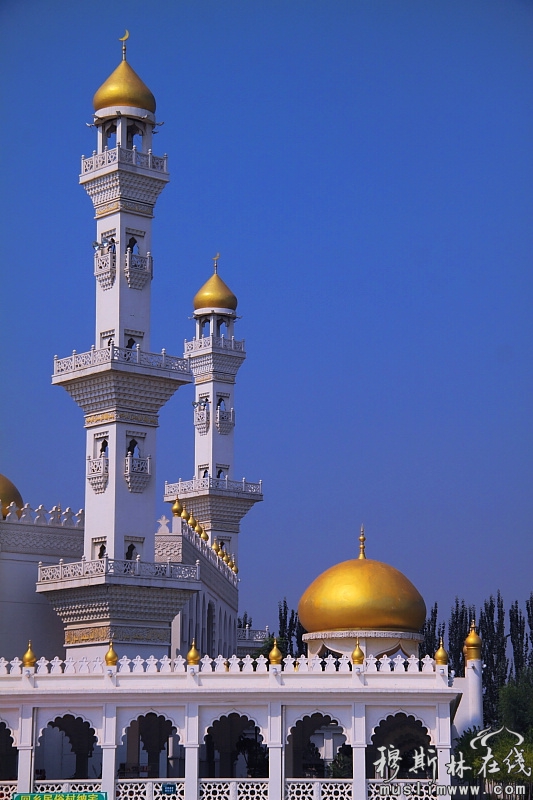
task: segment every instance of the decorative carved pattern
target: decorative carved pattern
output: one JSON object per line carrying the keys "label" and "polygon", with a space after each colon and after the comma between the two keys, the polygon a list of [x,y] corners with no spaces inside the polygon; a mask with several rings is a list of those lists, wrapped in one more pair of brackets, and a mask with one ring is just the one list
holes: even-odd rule
{"label": "decorative carved pattern", "polygon": [[96,494],[103,493],[107,487],[109,476],[109,458],[102,456],[101,457],[92,459],[88,456],[87,463],[87,478],[93,490]]}
{"label": "decorative carved pattern", "polygon": [[140,643],[168,644],[170,640],[170,629],[166,629],[147,627],[129,626],[108,624],[103,626],[97,626],[85,628],[67,629],[65,632],[65,645],[73,645],[89,643],[106,643],[113,637],[115,640],[123,642]]}
{"label": "decorative carved pattern", "polygon": [[0,781],[0,800],[11,800],[17,791],[17,781]]}
{"label": "decorative carved pattern", "polygon": [[202,350],[210,349],[231,350],[244,353],[245,340],[235,340],[234,338],[218,337],[212,335],[196,339],[185,341],[185,355]]}
{"label": "decorative carved pattern", "polygon": [[352,791],[353,781],[349,779],[342,780],[336,779],[303,780],[299,779],[287,779],[285,782],[286,787],[285,794],[285,800],[318,800],[352,800]]}
{"label": "decorative carved pattern", "polygon": [[151,353],[143,351],[139,348],[131,349],[118,347],[114,345],[110,345],[99,349],[92,348],[89,352],[79,353],[74,351],[72,355],[62,359],[54,358],[54,376],[86,369],[88,367],[115,362],[135,366],[136,365],[186,374],[190,374],[188,360],[168,355],[164,349],[159,353]]}
{"label": "decorative carved pattern", "polygon": [[125,411],[112,411],[99,414],[90,414],[85,417],[85,428],[99,425],[103,423],[119,421],[120,422],[135,422],[154,427],[158,427],[158,416]]}
{"label": "decorative carved pattern", "polygon": [[181,481],[171,484],[165,482],[165,501],[174,500],[176,496],[183,496],[201,491],[212,489],[219,491],[257,495],[262,496],[262,480],[258,483],[252,483],[245,480],[239,481],[233,481],[226,478],[220,479],[209,477],[197,478],[187,481]]}
{"label": "decorative carved pattern", "polygon": [[116,256],[115,252],[111,252],[103,254],[99,251],[94,255],[94,274],[103,290],[105,291],[111,288],[114,283],[116,275]]}
{"label": "decorative carved pattern", "polygon": [[140,458],[135,458],[128,455],[125,459],[125,468],[124,475],[129,491],[133,493],[142,493],[150,481],[151,475],[151,458],[149,455],[146,459]]}
{"label": "decorative carved pattern", "polygon": [[82,157],[81,164],[81,170],[82,176],[107,166],[119,163],[133,165],[163,173],[168,173],[168,158],[166,154],[162,157],[156,156],[152,154],[151,150],[147,153],[139,152],[136,147],[130,150],[122,147],[114,147],[116,148],[107,149],[102,153],[94,153],[89,158]]}
{"label": "decorative carved pattern", "polygon": [[[233,379],[237,373],[241,365],[244,358],[243,354],[234,352],[231,354],[227,352],[211,352],[194,355],[189,355],[190,367],[195,377],[201,378],[202,376],[211,375],[220,376],[220,380],[228,382],[228,378]],[[231,379],[229,382],[235,382]]]}
{"label": "decorative carved pattern", "polygon": [[102,216],[104,207],[108,213],[110,203],[118,203],[120,208],[131,207],[127,210],[132,210],[151,215],[155,204],[159,195],[165,186],[168,178],[161,176],[146,176],[126,169],[106,173],[83,181],[86,190],[93,202],[97,216]]}
{"label": "decorative carved pattern", "polygon": [[[142,374],[140,367],[130,370],[110,369],[100,373],[81,376],[74,376],[59,380],[54,379],[54,383],[62,385],[86,414],[96,414],[114,410],[131,415],[128,409],[133,407],[138,409],[137,413],[155,415],[181,385],[191,381],[187,373],[169,372],[160,376]],[[143,422],[139,419],[134,421]]]}
{"label": "decorative carved pattern", "polygon": [[268,781],[264,780],[250,779],[227,780],[213,779],[200,779],[200,790],[199,794],[200,800],[267,800],[268,796]]}
{"label": "decorative carved pattern", "polygon": [[75,781],[35,781],[34,786],[34,791],[40,793],[52,794],[59,793],[70,793],[75,792],[86,793],[101,792],[101,781],[85,781],[77,780]]}
{"label": "decorative carved pattern", "polygon": [[216,413],[216,425],[218,432],[222,435],[227,435],[231,433],[235,425],[234,408],[228,411],[217,408]]}
{"label": "decorative carved pattern", "polygon": [[152,257],[148,252],[147,256],[142,256],[135,254],[128,248],[125,257],[125,263],[124,272],[129,288],[142,290],[147,283],[153,276],[153,261]]}
{"label": "decorative carved pattern", "polygon": [[210,412],[208,408],[202,409],[194,409],[194,424],[199,435],[206,435],[209,429],[210,425]]}
{"label": "decorative carved pattern", "polygon": [[65,563],[61,560],[57,565],[39,567],[38,582],[42,584],[49,582],[67,581],[84,577],[101,576],[142,577],[186,581],[198,581],[198,570],[196,565],[174,564],[170,562],[142,562],[139,557],[134,561],[105,558],[99,559]]}

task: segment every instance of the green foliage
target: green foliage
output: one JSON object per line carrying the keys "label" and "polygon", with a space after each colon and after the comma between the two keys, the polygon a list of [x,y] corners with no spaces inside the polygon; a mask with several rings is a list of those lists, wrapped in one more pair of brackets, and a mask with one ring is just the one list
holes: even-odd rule
{"label": "green foliage", "polygon": [[512,680],[500,690],[499,701],[499,715],[503,724],[508,728],[522,734],[526,739],[533,744],[533,665],[523,670],[518,680]]}
{"label": "green foliage", "polygon": [[438,604],[435,602],[420,632],[424,638],[419,647],[419,657],[422,658],[427,655],[433,656],[439,646],[440,636],[444,637],[445,623],[438,623]]}
{"label": "green foliage", "polygon": [[351,778],[353,775],[353,765],[352,748],[347,745],[342,745],[338,750],[336,757],[329,765],[329,777],[334,778]]}
{"label": "green foliage", "polygon": [[246,628],[247,624],[251,628],[253,627],[252,622],[252,617],[247,614],[249,613],[245,610],[242,617],[237,617],[237,628]]}
{"label": "green foliage", "polygon": [[528,638],[525,629],[525,618],[521,610],[518,605],[518,601],[514,601],[509,610],[510,633],[510,637],[513,654],[513,673],[515,680],[519,679],[528,662]]}
{"label": "green foliage", "polygon": [[280,641],[286,642],[286,647],[287,651],[284,655],[288,654],[295,658],[305,652],[302,638],[304,631],[299,620],[297,612],[293,609],[289,610],[286,598],[284,598],[278,605],[279,632],[278,639],[278,647],[280,647]]}
{"label": "green foliage", "polygon": [[454,671],[457,676],[464,675],[463,645],[469,630],[471,620],[475,618],[475,606],[466,606],[464,599],[460,600],[456,596],[454,606],[452,607],[450,619],[448,625],[448,644],[447,649],[449,656],[449,668]]}
{"label": "green foliage", "polygon": [[269,771],[268,762],[268,747],[260,741],[259,729],[255,726],[254,733],[254,739],[242,733],[237,742],[237,752],[243,755],[247,766],[248,777],[255,778],[263,778],[268,777]]}
{"label": "green foliage", "polygon": [[495,599],[492,595],[484,602],[479,619],[479,631],[482,641],[483,681],[484,688],[483,703],[484,721],[486,725],[496,725],[498,718],[498,698],[501,687],[505,685],[508,675],[509,662],[506,656],[505,613],[503,601],[499,590]]}

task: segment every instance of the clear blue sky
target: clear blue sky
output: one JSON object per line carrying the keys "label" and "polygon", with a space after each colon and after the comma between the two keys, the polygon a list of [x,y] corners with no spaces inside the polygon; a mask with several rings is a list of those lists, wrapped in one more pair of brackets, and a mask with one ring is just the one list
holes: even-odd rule
{"label": "clear blue sky", "polygon": [[[94,337],[93,216],[91,202],[77,183],[80,156],[93,150],[92,94],[121,60],[118,38],[129,27],[128,60],[156,95],[161,126],[153,150],[170,155],[171,183],[159,199],[154,226],[153,349],[181,355],[183,339],[192,337],[191,298],[211,272],[211,257],[220,250],[220,273],[239,298],[238,336],[246,338],[248,358],[237,379],[237,476],[264,480],[265,501],[244,519],[240,549],[241,607],[253,614],[254,625],[277,624],[276,602],[285,595],[293,607],[304,589],[324,568],[356,555],[359,524],[366,523],[368,556],[395,565],[415,583],[429,604],[437,599],[445,619],[456,594],[476,604],[501,588],[506,605],[530,596],[533,557],[533,3],[522,0],[269,0],[208,0],[81,2],[3,0],[1,7],[3,96],[2,221],[2,386],[0,466],[31,504],[83,506],[85,485],[83,415],[65,392],[49,385],[53,355],[90,349]],[[181,389],[161,414],[157,475],[161,498],[164,482],[193,476],[192,389]]]}

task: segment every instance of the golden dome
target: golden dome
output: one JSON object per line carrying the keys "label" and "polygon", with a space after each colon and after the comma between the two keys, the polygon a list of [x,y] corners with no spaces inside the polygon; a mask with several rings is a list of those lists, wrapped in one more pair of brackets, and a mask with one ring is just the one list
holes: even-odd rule
{"label": "golden dome", "polygon": [[299,619],[307,632],[346,630],[376,630],[418,632],[425,622],[426,610],[424,600],[414,586],[401,572],[388,564],[368,559],[364,557],[343,562],[330,568],[320,575],[307,589],[302,596],[298,608]]}
{"label": "golden dome", "polygon": [[277,639],[275,637],[273,646],[269,654],[269,662],[274,665],[278,665],[282,663],[283,654],[278,647],[277,643]]}
{"label": "golden dome", "polygon": [[439,646],[439,647],[435,653],[434,657],[436,665],[447,665],[449,660],[448,654],[443,645],[443,640],[441,636]]}
{"label": "golden dome", "polygon": [[153,94],[125,59],[125,54],[123,60],[96,92],[93,99],[93,105],[95,111],[112,106],[126,106],[148,110],[150,112],[154,113],[156,109],[156,102]]}
{"label": "golden dome", "polygon": [[105,655],[105,664],[108,666],[116,666],[118,662],[118,655],[114,649],[112,640],[110,641],[108,650]]}
{"label": "golden dome", "polygon": [[474,619],[472,620],[469,633],[465,639],[463,651],[466,661],[473,660],[481,660],[481,651],[482,641],[476,631]]}
{"label": "golden dome", "polygon": [[9,506],[13,501],[19,510],[23,508],[23,499],[15,485],[6,477],[0,474],[0,499],[2,506],[1,510],[3,519],[7,516]]}
{"label": "golden dome", "polygon": [[22,660],[23,666],[28,667],[34,667],[37,660],[35,655],[32,649],[31,640],[28,643],[28,648],[23,656]]}
{"label": "golden dome", "polygon": [[200,654],[196,647],[195,639],[193,639],[191,647],[186,656],[187,664],[192,665],[198,665],[200,662]]}
{"label": "golden dome", "polygon": [[234,311],[237,309],[237,298],[216,272],[215,272],[200,289],[195,296],[193,300],[193,306],[195,310],[206,308],[217,308],[226,309]]}

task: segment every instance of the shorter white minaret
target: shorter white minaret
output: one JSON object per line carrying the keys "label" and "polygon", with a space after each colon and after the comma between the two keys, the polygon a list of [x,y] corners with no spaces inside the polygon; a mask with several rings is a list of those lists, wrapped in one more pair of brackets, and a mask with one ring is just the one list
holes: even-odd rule
{"label": "shorter white minaret", "polygon": [[237,298],[218,274],[218,254],[214,259],[214,273],[198,292],[193,300],[196,335],[192,341],[185,341],[185,356],[189,362],[195,384],[195,399],[193,403],[193,415],[195,430],[195,473],[192,480],[165,485],[165,500],[173,503],[177,497],[205,530],[211,543],[218,541],[230,555],[238,556],[238,537],[240,521],[254,503],[263,499],[261,482],[251,483],[245,480],[235,480],[234,470],[235,386],[236,375],[245,358],[244,340],[235,340],[234,329],[236,318]]}
{"label": "shorter white minaret", "polygon": [[468,687],[469,727],[483,728],[483,700],[482,677],[482,662],[481,653],[482,641],[477,633],[474,620],[472,620],[469,633],[465,640],[463,650],[465,658],[465,677]]}

